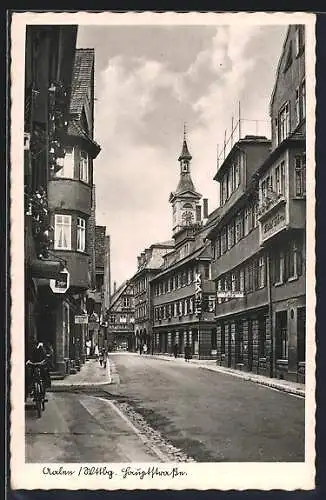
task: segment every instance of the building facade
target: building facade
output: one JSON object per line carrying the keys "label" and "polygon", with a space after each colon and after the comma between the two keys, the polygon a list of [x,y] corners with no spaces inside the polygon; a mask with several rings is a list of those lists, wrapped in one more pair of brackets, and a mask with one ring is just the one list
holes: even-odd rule
{"label": "building facade", "polygon": [[174,248],[174,239],[166,242],[154,243],[137,257],[137,271],[131,280],[134,291],[135,321],[134,334],[135,332],[134,347],[136,350],[141,349],[146,344],[149,352],[153,352],[154,345],[153,340],[153,312],[152,295],[150,286],[151,280],[160,270],[163,263],[163,259],[166,254]]}
{"label": "building facade", "polygon": [[257,196],[258,182],[257,173],[260,166],[270,153],[270,141],[265,137],[246,136],[236,142],[214,177],[220,183],[220,198],[219,219],[209,232],[208,236],[212,243],[212,278],[215,283],[216,298],[217,356],[218,363],[225,366],[263,373],[268,369],[268,361],[267,344],[270,337],[268,309],[268,290],[266,272],[266,255],[261,251],[259,239],[258,208],[259,201]]}
{"label": "building facade", "polygon": [[270,103],[270,110],[272,134],[272,152],[260,168],[259,177],[259,210],[258,214],[260,246],[269,258],[269,270],[271,285],[271,300],[273,364],[271,372],[275,377],[304,382],[305,378],[305,334],[306,328],[305,319],[306,307],[305,280],[306,244],[305,230],[306,226],[306,144],[305,119],[306,115],[305,66],[305,34],[303,25],[291,25],[288,30],[278,68],[276,80]]}
{"label": "building facade", "polygon": [[115,290],[111,297],[109,307],[106,311],[105,322],[107,329],[106,337],[108,350],[113,350],[121,348],[131,351],[134,350],[134,327],[135,319],[134,296],[134,287],[130,281],[126,281]]}
{"label": "building facade", "polygon": [[[213,356],[216,348],[216,331],[214,319],[214,284],[211,280],[211,247],[206,240],[209,224],[203,227],[202,210],[200,203],[201,196],[195,189],[191,176],[191,156],[188,149],[186,138],[184,137],[182,152],[178,159],[180,167],[180,177],[176,191],[170,194],[173,217],[173,238],[175,242],[175,247],[163,257],[164,262],[158,274],[150,282],[153,305],[153,352],[173,354],[177,349],[178,354],[183,354],[186,345],[190,346],[193,356],[203,359],[208,359]],[[205,209],[204,218],[207,219],[208,206],[205,200],[204,205]]]}
{"label": "building facade", "polygon": [[93,139],[94,119],[94,49],[77,49],[75,53],[69,112],[68,130],[63,145],[64,154],[62,159],[61,168],[56,171],[48,182],[48,197],[51,223],[54,229],[52,254],[63,263],[68,273],[68,280],[62,290],[54,290],[45,282],[43,293],[44,328],[47,333],[47,339],[52,345],[54,349],[56,370],[63,375],[80,369],[80,364],[85,358],[85,344],[87,332],[87,313],[86,292],[95,282],[95,192],[93,184],[93,161],[101,149]]}
{"label": "building facade", "polygon": [[44,341],[56,344],[55,331],[50,334],[53,318],[51,308],[52,292],[49,287],[49,282],[61,279],[66,262],[51,251],[51,243],[53,236],[53,221],[50,213],[51,197],[49,186],[53,178],[61,170],[64,153],[64,144],[67,138],[68,119],[77,31],[77,26],[26,26],[25,77],[24,149],[25,243],[25,349],[27,357],[33,341]]}
{"label": "building facade", "polygon": [[[215,179],[220,182],[220,220],[209,233],[213,253],[212,276],[216,285],[217,360],[220,364],[275,377],[304,382],[305,360],[305,96],[304,57],[304,26],[289,26],[279,64],[270,106],[272,137],[271,144],[263,138],[251,137],[238,141],[216,174]],[[249,138],[255,155],[248,157]]]}

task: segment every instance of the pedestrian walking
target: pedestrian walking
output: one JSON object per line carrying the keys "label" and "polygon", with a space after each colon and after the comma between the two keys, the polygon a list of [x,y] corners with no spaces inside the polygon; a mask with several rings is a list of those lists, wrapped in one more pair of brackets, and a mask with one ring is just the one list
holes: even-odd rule
{"label": "pedestrian walking", "polygon": [[102,350],[99,354],[99,362],[101,367],[102,367],[104,359],[103,351]]}
{"label": "pedestrian walking", "polygon": [[143,349],[144,354],[147,354],[147,344],[144,344]]}
{"label": "pedestrian walking", "polygon": [[175,343],[174,348],[174,357],[177,358],[178,356],[178,349],[179,351],[178,345],[179,344]]}
{"label": "pedestrian walking", "polygon": [[185,352],[184,354],[185,358],[185,362],[190,362],[188,361],[192,358],[192,354],[191,347],[188,343],[185,347]]}

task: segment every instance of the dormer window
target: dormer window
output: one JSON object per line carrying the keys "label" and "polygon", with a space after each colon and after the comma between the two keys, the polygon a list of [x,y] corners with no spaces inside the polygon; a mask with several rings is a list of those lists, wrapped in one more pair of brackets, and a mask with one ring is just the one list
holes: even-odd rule
{"label": "dormer window", "polygon": [[80,155],[79,172],[79,179],[84,182],[88,183],[89,178],[88,171],[88,156],[86,152],[81,151]]}
{"label": "dormer window", "polygon": [[301,25],[297,25],[295,28],[295,56],[298,57],[302,52],[304,48],[304,27]]}

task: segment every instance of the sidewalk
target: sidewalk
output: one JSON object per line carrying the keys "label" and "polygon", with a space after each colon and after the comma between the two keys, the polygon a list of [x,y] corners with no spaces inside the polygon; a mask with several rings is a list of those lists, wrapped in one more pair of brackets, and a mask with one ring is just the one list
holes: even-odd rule
{"label": "sidewalk", "polygon": [[[305,385],[300,383],[272,378],[257,374],[237,370],[230,368],[220,366],[216,364],[216,360],[205,360],[191,359],[189,363],[208,370],[226,374],[237,377],[242,379],[285,392],[299,396],[305,397]],[[154,358],[179,363],[185,363],[184,358],[180,357],[176,358],[172,356],[161,354],[145,355]]]}
{"label": "sidewalk", "polygon": [[112,382],[111,377],[110,363],[108,358],[106,369],[100,365],[99,361],[93,359],[89,359],[81,366],[81,370],[75,374],[71,374],[67,376],[62,380],[52,380],[50,392],[52,388],[53,389],[72,387],[76,388],[80,387],[93,386],[97,386],[109,384]]}

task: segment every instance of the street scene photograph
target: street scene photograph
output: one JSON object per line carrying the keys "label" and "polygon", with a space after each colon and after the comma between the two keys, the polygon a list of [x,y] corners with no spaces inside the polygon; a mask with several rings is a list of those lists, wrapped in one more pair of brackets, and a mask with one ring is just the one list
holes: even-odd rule
{"label": "street scene photograph", "polygon": [[[40,464],[44,478],[65,473],[65,464],[124,464],[123,475],[137,475],[135,465],[174,463],[172,476],[181,476],[184,464],[211,463],[304,463],[307,458],[306,428],[308,412],[306,388],[312,374],[308,347],[314,344],[314,323],[309,320],[309,253],[307,201],[313,204],[314,160],[306,145],[309,93],[307,70],[308,52],[306,23],[285,15],[283,22],[250,22],[189,23],[185,14],[185,22],[91,24],[66,21],[27,23],[24,35],[24,74],[23,111],[24,235],[24,304],[20,304],[24,320],[23,352],[24,396],[24,451],[26,464]],[[160,474],[160,469],[145,469],[147,475]]]}

